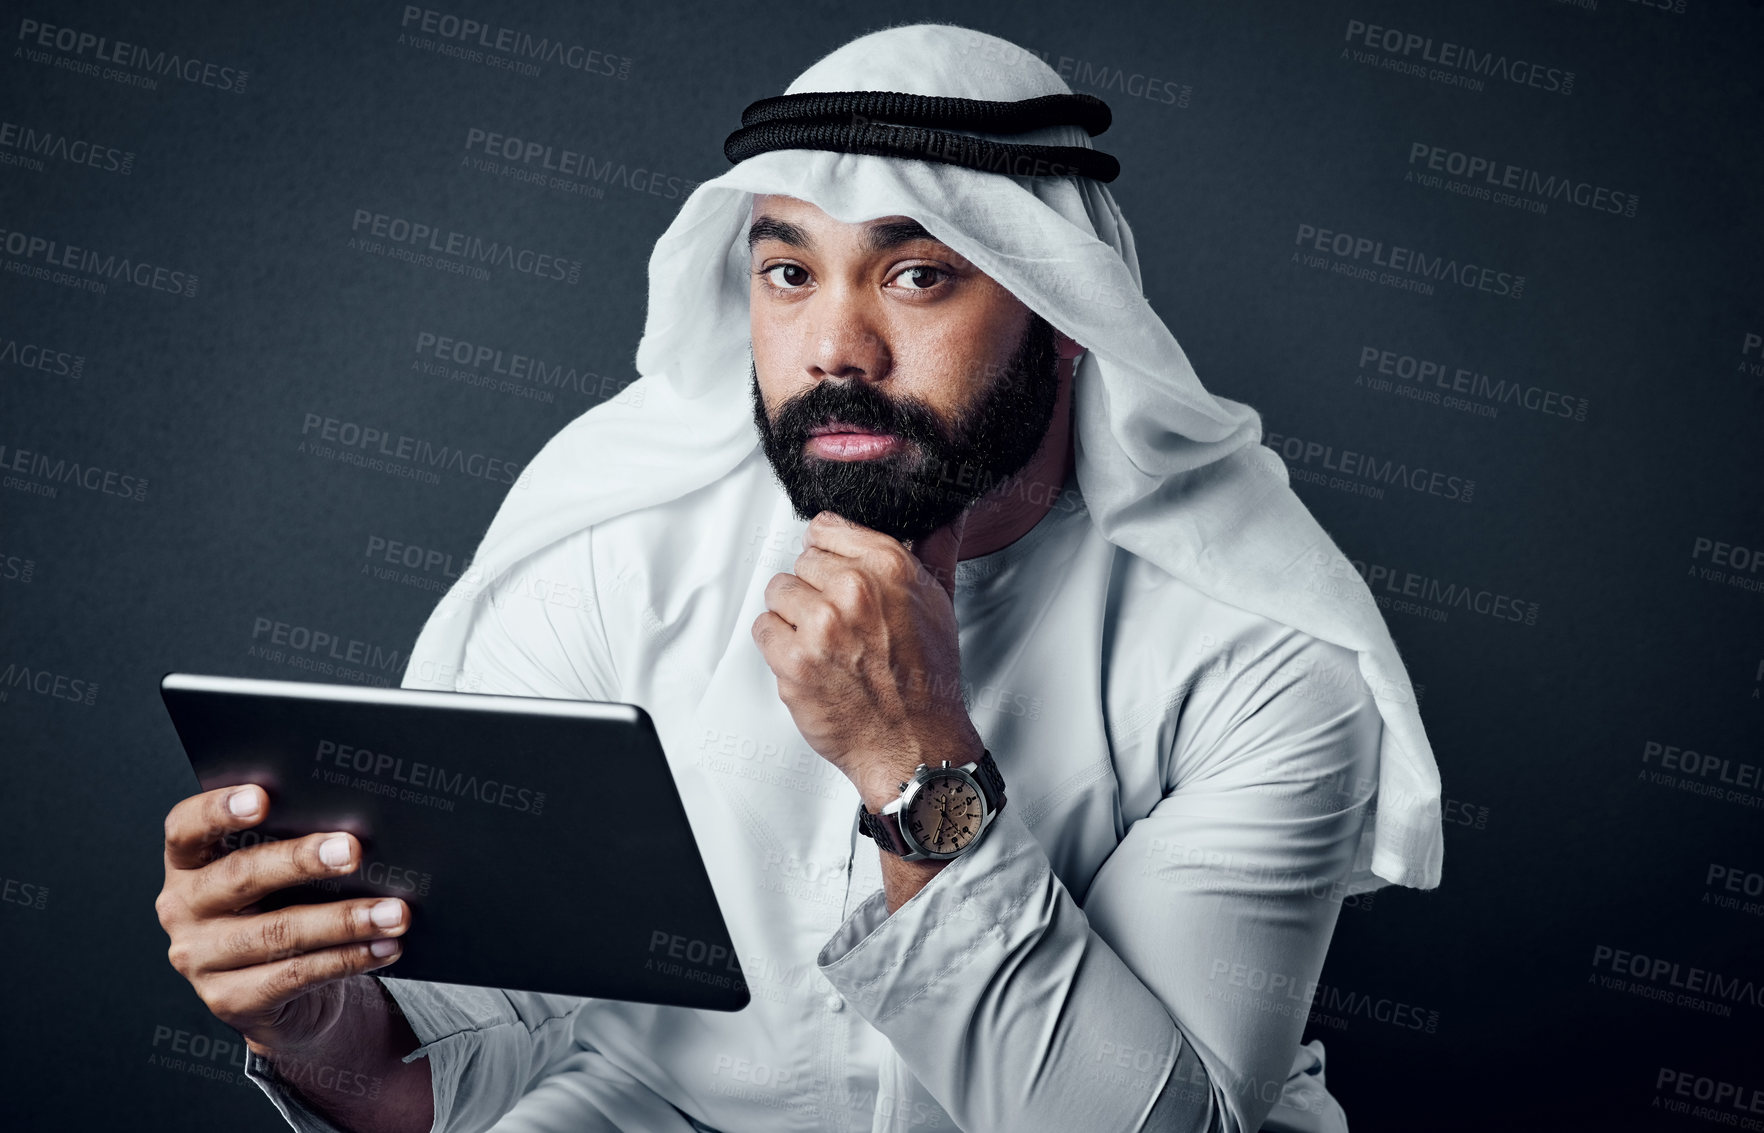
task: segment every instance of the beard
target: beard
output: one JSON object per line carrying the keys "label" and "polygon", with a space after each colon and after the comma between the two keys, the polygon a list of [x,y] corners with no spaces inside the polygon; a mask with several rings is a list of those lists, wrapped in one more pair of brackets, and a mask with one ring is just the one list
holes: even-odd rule
{"label": "beard", "polygon": [[[771,467],[800,519],[808,520],[824,509],[901,541],[921,539],[955,519],[997,483],[1021,470],[1037,452],[1053,419],[1059,385],[1055,330],[1033,311],[1026,332],[996,379],[948,425],[922,398],[891,398],[866,380],[826,379],[781,404],[774,418],[767,416],[755,368],[750,362],[754,420]],[[904,442],[885,456],[836,461],[807,453],[810,428],[836,422],[856,429],[897,436]]]}

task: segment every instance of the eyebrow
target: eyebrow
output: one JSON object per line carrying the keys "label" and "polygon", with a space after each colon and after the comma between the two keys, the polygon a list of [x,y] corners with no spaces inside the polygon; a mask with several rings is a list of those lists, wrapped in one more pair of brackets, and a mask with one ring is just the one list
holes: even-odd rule
{"label": "eyebrow", "polygon": [[765,240],[775,240],[791,246],[806,249],[812,248],[813,242],[800,227],[768,216],[763,215],[756,218],[749,229],[747,237],[750,254],[757,244]]}
{"label": "eyebrow", "polygon": [[[874,253],[885,252],[920,240],[937,241],[919,222],[908,219],[872,225],[865,230],[865,250]],[[803,229],[796,225],[765,215],[756,218],[748,230],[747,240],[750,253],[763,240],[775,240],[791,246],[808,250],[813,248],[813,241]]]}

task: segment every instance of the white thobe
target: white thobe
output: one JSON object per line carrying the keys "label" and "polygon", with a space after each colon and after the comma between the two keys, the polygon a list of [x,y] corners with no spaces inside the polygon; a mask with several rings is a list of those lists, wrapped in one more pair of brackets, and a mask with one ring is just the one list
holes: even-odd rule
{"label": "white thobe", "polygon": [[[523,561],[478,604],[463,669],[470,691],[638,703],[654,718],[754,999],[734,1013],[384,979],[422,1043],[433,1077],[437,1130],[621,1130],[627,1133],[956,1130],[1008,1133],[1257,1129],[1346,1129],[1341,1109],[1323,1086],[1321,1042],[1299,1043],[1376,779],[1381,720],[1350,651],[1210,598],[1099,536],[1072,478],[1036,527],[1002,550],[958,562],[955,595],[965,699],[1005,779],[1009,803],[975,850],[948,865],[891,917],[883,900],[877,847],[855,832],[857,789],[802,741],[750,632],[772,575],[791,570],[804,533],[758,447],[729,476],[678,499],[597,524]],[[251,1074],[297,1130],[332,1129],[269,1077]],[[509,924],[509,949],[540,924]],[[643,870],[643,862],[606,862],[607,870]]]}

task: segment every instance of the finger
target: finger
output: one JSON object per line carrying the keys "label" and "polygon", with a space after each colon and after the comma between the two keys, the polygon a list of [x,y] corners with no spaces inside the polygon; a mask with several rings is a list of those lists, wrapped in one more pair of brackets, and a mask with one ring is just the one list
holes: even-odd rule
{"label": "finger", "polygon": [[812,587],[825,594],[837,578],[854,568],[856,560],[819,547],[809,547],[797,556],[793,566],[794,576]]}
{"label": "finger", "polygon": [[768,609],[782,618],[794,629],[799,628],[809,619],[825,615],[819,608],[830,605],[826,596],[793,574],[781,573],[774,576],[768,583],[764,593]]}
{"label": "finger", "polygon": [[181,800],[168,813],[164,826],[166,865],[168,869],[196,869],[202,867],[215,858],[213,844],[225,835],[257,825],[268,815],[268,794],[261,786],[247,784],[214,789]]}
{"label": "finger", "polygon": [[921,539],[906,541],[906,546],[919,559],[953,599],[955,586],[955,567],[958,559],[968,513],[965,509],[952,521]]}
{"label": "finger", "polygon": [[812,546],[852,557],[861,558],[866,551],[890,547],[898,543],[891,536],[856,523],[830,510],[824,510],[812,518],[802,537],[805,548]]}
{"label": "finger", "polygon": [[354,836],[344,832],[332,832],[247,847],[225,856],[198,872],[189,906],[199,916],[211,916],[238,911],[269,894],[292,885],[335,877],[352,872],[359,860],[359,847]]}
{"label": "finger", "polygon": [[228,971],[277,961],[293,956],[349,943],[394,937],[403,934],[410,924],[405,903],[397,898],[364,898],[289,907],[269,913],[211,920],[206,931],[206,959],[199,962],[199,972]]}
{"label": "finger", "polygon": [[795,628],[776,614],[767,610],[757,617],[750,630],[752,636],[770,665],[770,651],[781,643],[790,641],[794,636]]}
{"label": "finger", "polygon": [[216,973],[203,979],[201,996],[214,1014],[238,1028],[241,1023],[267,1019],[287,1003],[325,985],[391,964],[403,954],[400,941],[388,940],[394,949],[386,956],[376,956],[371,949],[381,942],[344,944],[233,971]]}

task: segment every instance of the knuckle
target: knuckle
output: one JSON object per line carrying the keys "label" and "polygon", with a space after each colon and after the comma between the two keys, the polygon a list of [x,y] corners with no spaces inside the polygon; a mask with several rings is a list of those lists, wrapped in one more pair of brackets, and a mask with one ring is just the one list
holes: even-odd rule
{"label": "knuckle", "polygon": [[903,548],[896,548],[884,553],[879,569],[887,580],[897,585],[904,585],[915,580],[918,575],[919,560]]}
{"label": "knuckle", "polygon": [[849,603],[858,604],[866,603],[871,594],[871,583],[869,577],[860,571],[853,569],[845,569],[836,574],[830,582],[839,595]]}
{"label": "knuckle", "polygon": [[180,902],[174,897],[169,890],[163,888],[156,897],[154,903],[156,915],[161,927],[169,932],[173,924],[178,918]]}
{"label": "knuckle", "polygon": [[328,836],[323,834],[314,834],[303,838],[290,840],[279,844],[283,847],[280,855],[282,863],[291,877],[316,873],[322,862],[319,856],[318,846]]}
{"label": "knuckle", "polygon": [[191,950],[187,941],[180,937],[173,938],[167,949],[167,958],[172,968],[187,978],[190,971]]}
{"label": "knuckle", "polygon": [[286,958],[267,979],[268,989],[277,999],[298,993],[305,989],[313,974],[312,959],[307,955],[303,954]]}
{"label": "knuckle", "polygon": [[261,855],[247,850],[231,853],[204,870],[214,869],[219,871],[214,880],[217,891],[234,907],[248,903],[256,886]]}
{"label": "knuckle", "polygon": [[811,645],[825,635],[830,625],[830,610],[828,606],[820,603],[815,603],[804,609],[797,617],[797,630],[805,645]]}
{"label": "knuckle", "polygon": [[259,945],[273,957],[292,955],[296,942],[296,935],[289,919],[285,915],[277,914],[268,917],[263,923],[259,933]]}
{"label": "knuckle", "polygon": [[236,1020],[242,1020],[250,1014],[252,1005],[237,991],[222,991],[198,987],[196,991],[211,1013],[222,1021],[230,1024]]}

